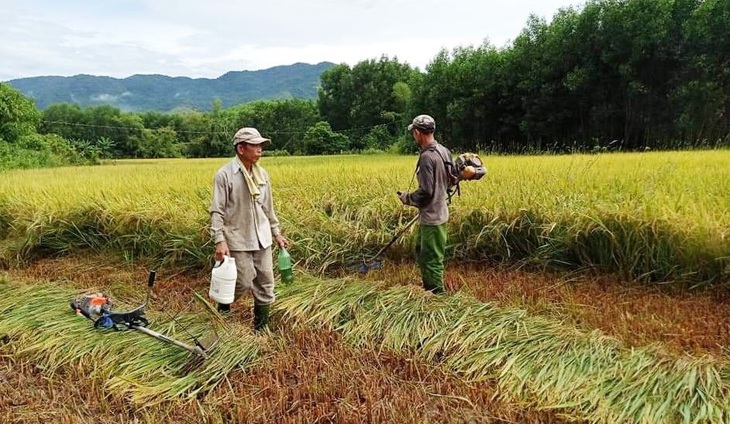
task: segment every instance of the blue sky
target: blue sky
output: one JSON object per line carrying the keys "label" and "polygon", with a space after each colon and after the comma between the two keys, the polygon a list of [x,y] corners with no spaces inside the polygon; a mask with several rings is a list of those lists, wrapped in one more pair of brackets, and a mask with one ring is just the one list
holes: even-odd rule
{"label": "blue sky", "polygon": [[173,0],[0,0],[0,81],[34,76],[87,74],[122,78],[137,74],[159,74],[197,78],[215,78],[229,71],[256,70],[299,62],[314,63],[325,61],[354,65],[362,60],[376,59],[384,55],[423,69],[440,50],[479,45],[486,41],[497,47],[509,44],[523,29],[531,12],[550,21],[559,8],[582,7],[583,1],[557,0],[274,0],[263,1]]}

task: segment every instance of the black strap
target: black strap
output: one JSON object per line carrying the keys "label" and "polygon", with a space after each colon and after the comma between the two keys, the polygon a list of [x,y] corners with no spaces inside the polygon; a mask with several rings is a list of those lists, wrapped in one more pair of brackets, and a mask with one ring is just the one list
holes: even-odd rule
{"label": "black strap", "polygon": [[451,201],[454,194],[460,195],[460,180],[457,175],[455,175],[456,183],[452,185],[451,182],[451,175],[448,175],[452,172],[446,167],[450,167],[452,171],[455,169],[455,163],[454,165],[453,160],[447,161],[443,154],[437,147],[439,145],[436,141],[428,150],[433,149],[441,158],[444,164],[444,169],[447,174],[447,200],[450,205]]}

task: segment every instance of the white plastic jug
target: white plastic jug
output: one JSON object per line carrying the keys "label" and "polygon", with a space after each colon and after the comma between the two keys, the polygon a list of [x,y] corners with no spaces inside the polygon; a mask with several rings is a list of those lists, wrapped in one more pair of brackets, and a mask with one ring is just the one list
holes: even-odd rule
{"label": "white plastic jug", "polygon": [[209,293],[210,298],[219,303],[224,304],[229,304],[233,303],[235,296],[235,289],[237,276],[237,272],[235,258],[228,256],[224,256],[223,261],[216,261],[211,273],[211,281]]}

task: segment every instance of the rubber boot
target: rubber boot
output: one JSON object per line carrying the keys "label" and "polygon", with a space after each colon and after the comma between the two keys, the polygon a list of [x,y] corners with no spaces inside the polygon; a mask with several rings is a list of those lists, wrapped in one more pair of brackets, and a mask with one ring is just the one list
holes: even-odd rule
{"label": "rubber boot", "polygon": [[268,328],[270,305],[262,305],[254,304],[254,331],[260,331],[264,330]]}
{"label": "rubber boot", "polygon": [[428,282],[424,280],[422,282],[424,290],[432,292],[434,294],[443,294],[445,291],[443,287],[439,285]]}
{"label": "rubber boot", "polygon": [[225,315],[230,314],[231,309],[230,304],[224,304],[218,303],[217,307],[217,311],[220,313]]}

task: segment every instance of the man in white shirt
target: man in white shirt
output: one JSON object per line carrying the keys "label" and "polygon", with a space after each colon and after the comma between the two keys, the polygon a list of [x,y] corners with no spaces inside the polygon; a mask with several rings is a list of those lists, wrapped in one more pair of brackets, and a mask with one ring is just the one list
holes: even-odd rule
{"label": "man in white shirt", "polygon": [[[287,248],[291,244],[281,233],[278,219],[274,211],[271,186],[269,175],[258,163],[263,151],[264,146],[270,143],[270,139],[262,137],[256,128],[242,128],[236,132],[232,142],[237,156],[217,171],[214,181],[212,203],[210,210],[211,218],[211,235],[215,244],[215,259],[220,262],[224,256],[231,256],[236,260],[237,276],[234,302],[247,291],[252,291],[254,298],[254,329],[259,330],[267,328],[270,305],[275,301],[272,247],[274,241],[280,247]],[[230,313],[230,305],[218,304],[218,310],[223,313]]]}

